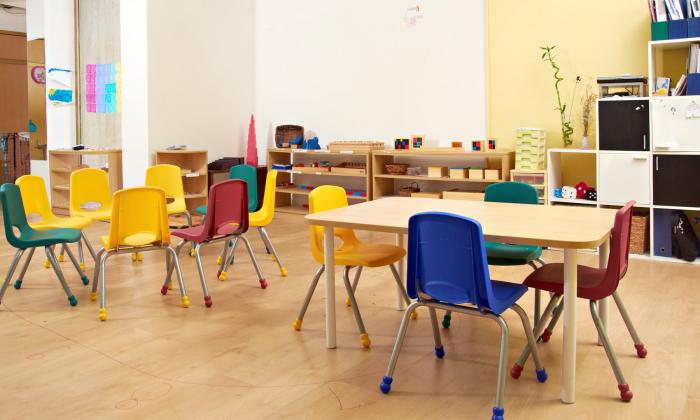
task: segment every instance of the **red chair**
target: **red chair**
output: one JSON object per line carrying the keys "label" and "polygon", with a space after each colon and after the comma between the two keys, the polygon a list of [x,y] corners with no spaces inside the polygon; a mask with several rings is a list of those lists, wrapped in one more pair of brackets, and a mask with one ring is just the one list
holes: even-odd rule
{"label": "red chair", "polygon": [[[244,234],[249,228],[247,186],[244,181],[236,179],[230,179],[212,185],[209,192],[207,208],[207,216],[203,225],[171,231],[171,235],[184,239],[175,250],[178,255],[183,245],[189,242],[196,244],[194,250],[200,279],[204,294],[204,302],[207,307],[211,307],[213,302],[209,293],[201,260],[200,249],[204,245],[232,240],[236,241],[240,238],[245,244],[257,273],[261,288],[265,289],[267,285],[253,253],[251,246]],[[166,294],[171,283],[172,266],[168,261],[168,273],[165,283],[161,290],[162,294]]]}
{"label": "red chair", "polygon": [[[607,268],[602,269],[579,265],[577,267],[578,284],[577,297],[589,300],[591,314],[616,378],[622,401],[630,401],[633,396],[618,363],[611,343],[598,313],[597,301],[612,296],[633,339],[638,357],[643,358],[647,355],[647,351],[640,340],[617,290],[620,281],[626,273],[628,265],[632,212],[635,201],[630,201],[624,207],[617,211],[610,241],[610,254]],[[555,314],[548,328],[550,332],[563,309],[563,302],[557,306],[563,294],[564,265],[560,263],[541,266],[523,281],[526,286],[553,293],[552,297],[535,329],[535,336],[542,334],[544,326],[550,316]],[[522,371],[524,364],[529,356],[530,350],[527,346],[523,351],[520,358],[511,370],[511,376],[517,379]]]}

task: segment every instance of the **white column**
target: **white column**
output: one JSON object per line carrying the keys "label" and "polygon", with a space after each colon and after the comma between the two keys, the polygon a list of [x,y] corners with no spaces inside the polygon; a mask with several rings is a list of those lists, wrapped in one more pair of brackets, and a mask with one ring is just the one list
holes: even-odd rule
{"label": "white column", "polygon": [[577,292],[577,249],[564,249],[564,293],[563,300],[564,304],[563,325],[562,381],[561,400],[565,403],[575,403],[575,397],[576,355],[576,314]]}
{"label": "white column", "polygon": [[333,349],[336,348],[336,319],[335,296],[335,275],[334,252],[334,230],[333,226],[324,226],[324,251],[325,271],[326,325],[326,336],[327,348]]}

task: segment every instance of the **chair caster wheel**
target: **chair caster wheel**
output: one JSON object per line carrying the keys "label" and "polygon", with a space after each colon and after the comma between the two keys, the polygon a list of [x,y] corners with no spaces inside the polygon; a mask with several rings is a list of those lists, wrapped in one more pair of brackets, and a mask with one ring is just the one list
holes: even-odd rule
{"label": "chair caster wheel", "polygon": [[190,300],[189,300],[188,296],[182,296],[181,300],[183,309],[184,308],[189,308],[190,304]]}
{"label": "chair caster wheel", "polygon": [[195,257],[196,254],[194,249],[191,249],[189,253],[190,257]]}
{"label": "chair caster wheel", "polygon": [[493,410],[492,420],[504,420],[504,408],[500,407],[494,407]]}
{"label": "chair caster wheel", "polygon": [[143,254],[139,252],[138,254],[137,252],[137,260],[140,262],[144,261],[143,260]]}
{"label": "chair caster wheel", "polygon": [[63,262],[64,260],[64,255],[60,254],[57,257],[58,262]]}
{"label": "chair caster wheel", "polygon": [[538,381],[538,382],[543,383],[548,379],[548,376],[545,369],[544,368],[541,370],[537,370],[536,373],[536,377]]}
{"label": "chair caster wheel", "polygon": [[78,303],[78,302],[75,296],[72,295],[68,297],[69,304],[72,306],[76,306]]}
{"label": "chair caster wheel", "polygon": [[288,276],[288,270],[284,267],[280,269],[280,272],[281,276],[286,277]]}
{"label": "chair caster wheel", "polygon": [[629,402],[633,398],[633,394],[631,390],[630,389],[628,384],[621,384],[617,386],[620,391],[620,398],[625,402]]}
{"label": "chair caster wheel", "polygon": [[161,291],[160,291],[162,295],[167,295],[167,294],[169,290],[168,286],[167,285],[163,285],[161,288]]}
{"label": "chair caster wheel", "polygon": [[384,376],[382,380],[382,382],[379,387],[382,393],[387,394],[389,393],[391,389],[391,385],[393,381],[393,378],[388,376]]}
{"label": "chair caster wheel", "polygon": [[303,320],[299,319],[296,319],[293,323],[293,327],[296,331],[300,331],[301,329]]}
{"label": "chair caster wheel", "polygon": [[51,265],[49,260],[47,258],[44,263],[44,268],[48,269],[51,268]]}
{"label": "chair caster wheel", "polygon": [[438,347],[435,347],[435,354],[437,358],[441,359],[444,357],[445,353],[443,345]]}
{"label": "chair caster wheel", "polygon": [[415,309],[411,314],[410,317],[412,320],[416,320],[418,317],[418,313]]}
{"label": "chair caster wheel", "polygon": [[225,281],[227,277],[227,272],[220,272],[218,276],[218,279],[221,281]]}
{"label": "chair caster wheel", "polygon": [[260,285],[261,289],[266,289],[268,285],[267,281],[264,279],[260,279]]}
{"label": "chair caster wheel", "polygon": [[22,284],[22,280],[16,280],[14,284],[14,288],[16,289],[20,289]]}
{"label": "chair caster wheel", "polygon": [[514,364],[510,371],[510,374],[512,378],[517,379],[521,376],[523,370],[523,366],[522,366],[517,363],[515,364]]}
{"label": "chair caster wheel", "polygon": [[550,340],[552,333],[552,331],[545,329],[541,335],[540,337],[542,342],[547,342]]}
{"label": "chair caster wheel", "polygon": [[641,358],[645,358],[647,355],[647,350],[644,345],[644,344],[639,343],[641,344],[635,344],[635,348],[637,352],[638,357]]}
{"label": "chair caster wheel", "polygon": [[85,272],[86,270],[86,264],[83,262],[82,261],[79,265],[81,271]]}
{"label": "chair caster wheel", "polygon": [[205,296],[204,299],[205,305],[208,309],[209,308],[213,305],[213,302],[211,296]]}
{"label": "chair caster wheel", "polygon": [[222,263],[222,257],[220,256],[218,256],[216,262],[217,265],[221,265]]}
{"label": "chair caster wheel", "polygon": [[371,341],[367,333],[364,333],[360,335],[360,340],[363,348],[367,349],[370,347],[371,343]]}
{"label": "chair caster wheel", "polygon": [[84,276],[81,276],[82,283],[85,285],[88,285],[89,284],[89,280],[87,276],[86,275],[82,275]]}
{"label": "chair caster wheel", "polygon": [[443,328],[448,329],[450,328],[451,324],[451,315],[445,315],[443,318],[442,324]]}
{"label": "chair caster wheel", "polygon": [[99,308],[99,317],[100,321],[105,321],[107,318],[107,312],[105,308],[101,308],[100,310]]}
{"label": "chair caster wheel", "polygon": [[351,302],[349,297],[346,297],[345,303],[347,307],[351,307]]}
{"label": "chair caster wheel", "polygon": [[90,300],[94,302],[95,301],[96,301],[98,296],[96,292],[92,292],[90,295]]}

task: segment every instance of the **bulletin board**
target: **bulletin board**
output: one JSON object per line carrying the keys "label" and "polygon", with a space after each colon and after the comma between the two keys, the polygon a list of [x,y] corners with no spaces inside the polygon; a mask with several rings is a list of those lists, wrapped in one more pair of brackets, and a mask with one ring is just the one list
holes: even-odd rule
{"label": "bulletin board", "polygon": [[121,72],[120,59],[121,55],[120,30],[120,0],[76,0],[77,10],[77,46],[76,81],[75,92],[78,109],[78,142],[93,148],[121,148]]}

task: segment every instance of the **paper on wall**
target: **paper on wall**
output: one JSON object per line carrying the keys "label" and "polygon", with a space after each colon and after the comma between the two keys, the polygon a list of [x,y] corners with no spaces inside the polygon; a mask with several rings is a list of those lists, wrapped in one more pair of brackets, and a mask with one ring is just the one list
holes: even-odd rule
{"label": "paper on wall", "polygon": [[693,101],[687,106],[685,116],[686,119],[695,118],[700,118],[700,105],[699,105],[694,101]]}
{"label": "paper on wall", "polygon": [[68,69],[54,68],[50,68],[47,73],[48,79],[56,82],[66,87],[72,87],[72,71]]}

